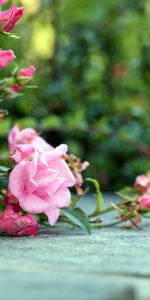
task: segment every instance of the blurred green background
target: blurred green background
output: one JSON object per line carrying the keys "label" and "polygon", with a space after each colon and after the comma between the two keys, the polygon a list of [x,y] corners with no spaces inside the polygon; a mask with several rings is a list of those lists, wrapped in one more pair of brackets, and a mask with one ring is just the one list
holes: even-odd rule
{"label": "blurred green background", "polygon": [[[105,190],[114,190],[119,188],[123,185],[128,185],[132,183],[135,176],[146,171],[150,168],[150,129],[150,24],[150,0],[95,0],[91,1],[85,0],[22,0],[17,4],[24,4],[26,8],[24,17],[13,32],[21,36],[20,40],[1,37],[1,44],[4,49],[13,49],[18,59],[7,68],[7,72],[19,63],[23,69],[31,64],[36,66],[37,70],[33,83],[37,85],[37,89],[25,91],[24,95],[14,100],[8,100],[0,106],[7,108],[10,114],[0,125],[1,151],[6,151],[6,136],[13,123],[18,122],[22,128],[31,126],[38,130],[51,144],[68,143],[69,151],[91,162],[90,168],[85,174],[98,178]],[[5,73],[1,71],[0,77]]]}

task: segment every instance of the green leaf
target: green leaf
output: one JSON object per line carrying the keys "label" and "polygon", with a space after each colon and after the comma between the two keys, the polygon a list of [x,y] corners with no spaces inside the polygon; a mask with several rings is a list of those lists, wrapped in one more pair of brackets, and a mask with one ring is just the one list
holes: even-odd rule
{"label": "green leaf", "polygon": [[89,216],[92,217],[97,216],[101,211],[103,203],[104,203],[104,199],[102,193],[100,189],[100,185],[98,181],[96,179],[88,178],[85,180],[88,181],[94,184],[96,190],[97,200],[96,208],[92,214]]}
{"label": "green leaf", "polygon": [[0,176],[4,176],[11,170],[12,166],[11,162],[7,159],[5,158],[0,158]]}
{"label": "green leaf", "polygon": [[[38,89],[38,86],[34,85],[27,85],[26,84],[25,89]],[[31,79],[30,76],[29,79]]]}
{"label": "green leaf", "polygon": [[20,37],[14,34],[11,34],[11,33],[0,30],[0,32],[1,34],[11,38],[19,39]]}
{"label": "green leaf", "polygon": [[91,228],[88,217],[87,216],[80,208],[69,208],[65,209],[61,209],[62,215],[64,216],[75,225],[85,230],[90,234],[91,232]]}
{"label": "green leaf", "polygon": [[4,166],[0,166],[0,171],[1,173],[5,173],[8,172],[9,168]]}
{"label": "green leaf", "polygon": [[7,189],[8,187],[8,178],[1,177],[0,180],[0,190],[3,189]]}
{"label": "green leaf", "polygon": [[125,200],[130,201],[137,201],[138,197],[139,197],[137,193],[135,192],[133,188],[129,187],[124,187],[124,188],[116,192],[117,196],[118,195]]}

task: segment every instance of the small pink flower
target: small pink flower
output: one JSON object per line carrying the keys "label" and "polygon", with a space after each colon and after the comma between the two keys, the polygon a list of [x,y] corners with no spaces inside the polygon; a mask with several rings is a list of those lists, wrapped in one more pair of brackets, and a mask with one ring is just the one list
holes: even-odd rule
{"label": "small pink flower", "polygon": [[17,6],[15,3],[11,8],[5,11],[0,12],[0,30],[7,32],[11,31],[15,26],[16,22],[21,18],[24,12],[24,7],[17,7]]}
{"label": "small pink flower", "polygon": [[33,156],[26,160],[26,158],[17,164],[10,174],[9,179],[9,190],[17,199],[21,208],[26,212],[39,214],[44,213],[48,216],[49,222],[51,225],[55,224],[59,216],[60,212],[60,208],[68,207],[70,203],[71,196],[70,192],[68,188],[75,185],[76,181],[66,162],[61,158],[66,153],[67,149],[67,145],[60,145],[60,146],[41,154],[36,151]]}
{"label": "small pink flower", "polygon": [[8,2],[8,0],[0,0],[0,5],[2,5]]}
{"label": "small pink flower", "polygon": [[135,188],[137,192],[146,192],[148,188],[150,185],[150,178],[148,176],[144,175],[141,175],[137,176],[135,181],[134,188]]}
{"label": "small pink flower", "polygon": [[139,199],[139,201],[140,205],[147,209],[150,209],[150,194],[146,193],[147,194],[143,194]]}
{"label": "small pink flower", "polygon": [[17,236],[29,236],[33,235],[36,236],[39,229],[40,228],[33,216],[28,214],[24,216],[17,212],[15,212],[12,205],[7,205],[7,206],[4,211],[0,214],[0,232],[7,233],[8,235]]}
{"label": "small pink flower", "polygon": [[5,68],[12,60],[16,58],[16,56],[15,56],[13,51],[11,50],[0,50],[0,68]]}

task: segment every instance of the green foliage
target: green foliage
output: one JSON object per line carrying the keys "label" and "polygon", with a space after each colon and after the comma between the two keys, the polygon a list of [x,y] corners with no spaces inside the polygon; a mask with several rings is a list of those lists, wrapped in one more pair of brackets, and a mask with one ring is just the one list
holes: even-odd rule
{"label": "green foliage", "polygon": [[[62,215],[66,218],[66,222],[72,223],[72,224],[77,226],[83,229],[89,233],[90,235],[91,231],[91,228],[88,217],[87,216],[80,208],[69,208],[65,209],[61,209]],[[65,219],[64,220],[65,222]]]}
{"label": "green foliage", "polygon": [[[104,189],[117,189],[124,185],[130,185],[137,174],[142,173],[150,169],[150,148],[149,144],[150,136],[149,128],[150,124],[150,107],[149,103],[150,87],[150,6],[148,0],[124,0],[95,0],[91,1],[83,0],[39,0],[32,3],[26,1],[26,14],[15,30],[15,34],[21,37],[18,44],[12,39],[5,39],[1,34],[1,46],[6,49],[13,49],[17,57],[16,61],[12,62],[4,73],[8,74],[17,64],[24,68],[31,64],[37,67],[35,79],[36,85],[40,88],[33,90],[26,90],[24,96],[17,99],[3,102],[0,107],[9,109],[10,115],[1,123],[0,132],[1,137],[5,137],[12,124],[17,120],[22,127],[33,126],[52,144],[57,145],[62,142],[68,143],[70,151],[91,162],[88,172],[88,177],[97,177]],[[0,146],[4,149],[4,138]]]}
{"label": "green foliage", "polygon": [[2,189],[6,189],[8,185],[8,177],[9,173],[12,168],[12,165],[10,161],[4,158],[0,158],[0,192]]}

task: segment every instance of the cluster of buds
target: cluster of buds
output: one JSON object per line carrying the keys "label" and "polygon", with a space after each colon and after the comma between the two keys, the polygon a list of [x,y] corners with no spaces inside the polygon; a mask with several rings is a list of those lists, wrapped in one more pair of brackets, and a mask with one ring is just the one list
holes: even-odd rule
{"label": "cluster of buds", "polygon": [[89,164],[90,163],[86,161],[82,162],[81,159],[72,154],[66,156],[65,159],[76,180],[75,188],[78,195],[81,196],[84,194],[84,189],[82,187],[84,181],[83,180],[82,172],[86,170],[88,168]]}
{"label": "cluster of buds", "polygon": [[139,226],[142,220],[141,212],[141,207],[139,203],[135,202],[127,201],[128,202],[123,202],[118,209],[119,213],[118,217],[121,222],[125,222],[129,221],[129,224],[128,222],[127,227],[130,227],[135,226],[139,229],[142,229]]}
{"label": "cluster of buds", "polygon": [[133,188],[126,188],[118,192],[118,194],[125,201],[123,201],[118,205],[114,205],[114,207],[118,212],[118,217],[121,222],[125,222],[127,221],[131,222],[126,226],[135,226],[141,229],[139,226],[142,220],[142,216],[148,212],[149,212],[150,206],[150,176],[147,174],[143,174],[138,176],[137,176],[134,183]]}
{"label": "cluster of buds", "polygon": [[0,81],[0,93],[1,97],[8,99],[12,99],[17,97],[19,94],[19,92],[25,88],[30,80],[31,80],[36,70],[34,66],[30,66],[29,68],[17,70],[14,72],[13,73],[11,77],[7,78],[4,79]]}

